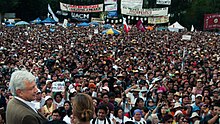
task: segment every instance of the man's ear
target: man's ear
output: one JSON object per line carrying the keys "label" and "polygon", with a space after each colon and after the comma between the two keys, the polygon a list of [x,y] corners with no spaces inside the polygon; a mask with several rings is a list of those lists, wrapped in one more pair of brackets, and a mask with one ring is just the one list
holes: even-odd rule
{"label": "man's ear", "polygon": [[21,89],[17,89],[16,92],[17,96],[21,96],[22,94],[22,90]]}

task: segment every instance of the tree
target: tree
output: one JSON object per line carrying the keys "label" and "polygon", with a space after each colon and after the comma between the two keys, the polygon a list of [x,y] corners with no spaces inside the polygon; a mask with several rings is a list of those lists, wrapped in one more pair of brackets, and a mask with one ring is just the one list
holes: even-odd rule
{"label": "tree", "polygon": [[29,21],[35,18],[43,15],[47,15],[47,0],[19,0],[19,2],[16,9],[16,15],[17,17],[22,19],[23,20]]}
{"label": "tree", "polygon": [[0,13],[13,12],[15,11],[15,7],[17,6],[18,2],[18,0],[0,0]]}
{"label": "tree", "polygon": [[187,9],[185,15],[184,13],[182,22],[184,26],[185,24],[185,26],[189,28],[188,29],[192,26],[190,25],[194,25],[195,28],[201,30],[203,30],[204,16],[204,14],[219,13],[220,11],[220,0],[196,0],[192,1],[192,2],[190,6],[191,7]]}
{"label": "tree", "polygon": [[2,16],[3,14],[9,12],[7,13],[11,12],[14,12],[16,6],[18,2],[18,0],[0,0],[0,24],[2,20]]}

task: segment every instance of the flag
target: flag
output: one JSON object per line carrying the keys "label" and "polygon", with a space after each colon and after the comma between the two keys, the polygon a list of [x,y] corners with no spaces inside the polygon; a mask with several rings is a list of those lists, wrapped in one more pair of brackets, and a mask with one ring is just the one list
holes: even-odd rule
{"label": "flag", "polygon": [[194,26],[192,24],[191,28],[191,32],[195,31],[194,30]]}
{"label": "flag", "polygon": [[48,5],[48,10],[49,12],[52,16],[55,21],[58,22],[59,20],[55,15],[52,10],[49,4]]}
{"label": "flag", "polygon": [[123,18],[123,24],[124,30],[127,34],[130,30],[130,27],[127,25],[126,20],[127,19]]}
{"label": "flag", "polygon": [[68,20],[66,19],[64,19],[64,23],[63,21],[62,27],[66,28],[68,23]]}
{"label": "flag", "polygon": [[47,13],[47,17],[50,18],[51,18],[50,15],[50,13]]}
{"label": "flag", "polygon": [[183,70],[184,66],[185,55],[186,53],[186,48],[184,46],[183,57],[181,66],[181,70]]}
{"label": "flag", "polygon": [[140,20],[139,20],[136,25],[137,28],[143,32],[146,30],[143,25],[142,21]]}

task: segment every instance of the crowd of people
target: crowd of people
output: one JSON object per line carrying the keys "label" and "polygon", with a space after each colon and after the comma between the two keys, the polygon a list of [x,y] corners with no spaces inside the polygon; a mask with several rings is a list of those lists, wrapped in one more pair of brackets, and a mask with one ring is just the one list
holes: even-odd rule
{"label": "crowd of people", "polygon": [[[215,33],[196,31],[198,32],[190,32],[184,31],[180,32],[158,31],[154,30],[141,32],[134,25],[128,33],[123,32],[121,25],[114,25],[115,29],[122,30],[122,33],[118,35],[107,35],[100,33],[105,29],[101,26],[77,27],[73,26],[66,28],[59,26],[30,25],[23,27],[24,26],[10,27],[0,26],[0,84],[1,88],[0,93],[0,110],[1,114],[0,123],[5,123],[6,110],[8,103],[19,96],[26,98],[24,91],[15,88],[9,83],[18,81],[12,79],[12,73],[21,70],[25,70],[33,74],[37,88],[31,90],[36,94],[33,100],[27,98],[34,104],[35,112],[39,112],[44,118],[40,122],[45,119],[51,123],[54,121],[59,121],[58,123],[76,124],[83,122],[88,122],[91,124],[120,124],[124,123],[147,124],[220,124],[220,54],[220,35]],[[66,87],[60,92],[54,92],[54,82],[64,82]],[[85,99],[91,99],[94,110],[91,110],[90,104],[84,104]],[[11,113],[21,111],[10,103]],[[181,35],[191,35],[191,40],[183,40]],[[83,94],[89,94],[84,98],[79,96]],[[28,78],[31,86],[32,80]],[[75,105],[76,101],[81,104]]]}

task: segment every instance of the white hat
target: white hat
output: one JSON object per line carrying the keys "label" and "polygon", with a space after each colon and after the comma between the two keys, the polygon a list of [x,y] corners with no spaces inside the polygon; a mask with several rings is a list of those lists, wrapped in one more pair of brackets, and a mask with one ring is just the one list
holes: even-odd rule
{"label": "white hat", "polygon": [[84,92],[90,88],[87,87],[85,87],[81,90]]}
{"label": "white hat", "polygon": [[154,78],[152,82],[152,84],[160,80],[160,78]]}
{"label": "white hat", "polygon": [[199,118],[200,117],[197,112],[193,112],[190,118],[193,119],[191,118],[198,117]]}
{"label": "white hat", "polygon": [[117,75],[117,77],[123,77],[124,75],[120,73],[120,74]]}
{"label": "white hat", "polygon": [[70,90],[74,88],[73,84],[70,84],[68,88]]}
{"label": "white hat", "polygon": [[201,121],[197,120],[193,123],[196,124],[200,124],[200,122]]}
{"label": "white hat", "polygon": [[78,92],[73,88],[71,90],[70,88],[70,93]]}
{"label": "white hat", "polygon": [[52,99],[52,97],[50,96],[46,96],[45,99],[46,102],[48,99]]}
{"label": "white hat", "polygon": [[197,98],[198,97],[202,97],[202,95],[201,94],[197,94],[196,97]]}
{"label": "white hat", "polygon": [[174,116],[177,116],[179,114],[183,114],[181,110],[179,110],[175,112]]}
{"label": "white hat", "polygon": [[49,84],[47,83],[52,82],[52,80],[46,80],[46,84]]}
{"label": "white hat", "polygon": [[174,110],[176,108],[182,107],[182,105],[178,102],[176,102],[174,106]]}
{"label": "white hat", "polygon": [[101,90],[107,90],[109,93],[109,87],[105,86],[101,88],[103,89]]}

